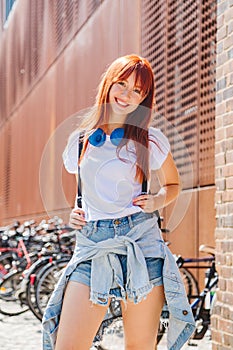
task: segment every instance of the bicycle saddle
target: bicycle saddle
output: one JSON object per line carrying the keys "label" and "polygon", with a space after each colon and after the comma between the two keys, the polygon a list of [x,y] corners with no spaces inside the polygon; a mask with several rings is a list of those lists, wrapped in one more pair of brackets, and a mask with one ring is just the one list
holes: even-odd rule
{"label": "bicycle saddle", "polygon": [[200,245],[199,247],[199,251],[202,252],[213,255],[215,255],[215,248],[207,245],[202,244],[204,245]]}

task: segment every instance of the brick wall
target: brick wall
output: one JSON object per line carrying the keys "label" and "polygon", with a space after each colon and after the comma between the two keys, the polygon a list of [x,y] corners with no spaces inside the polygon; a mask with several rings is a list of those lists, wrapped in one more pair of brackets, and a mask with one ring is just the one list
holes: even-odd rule
{"label": "brick wall", "polygon": [[213,350],[222,350],[233,349],[233,0],[217,0],[217,53],[216,76],[216,127],[215,156],[216,172],[215,176],[216,180],[216,229],[215,234],[217,255],[216,253],[217,267],[219,274],[219,289],[217,293],[217,299],[212,318],[212,328]]}

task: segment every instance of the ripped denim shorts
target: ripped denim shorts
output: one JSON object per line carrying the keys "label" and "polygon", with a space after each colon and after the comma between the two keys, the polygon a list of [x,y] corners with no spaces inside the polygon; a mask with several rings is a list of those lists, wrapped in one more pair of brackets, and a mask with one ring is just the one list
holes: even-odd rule
{"label": "ripped denim shorts", "polygon": [[[107,219],[89,222],[82,228],[81,233],[86,236],[91,240],[95,242],[99,242],[116,236],[125,235],[136,225],[144,221],[149,218],[152,218],[156,214],[150,213],[139,212],[134,214],[117,219]],[[149,257],[145,258],[149,276],[149,279],[153,286],[158,286],[163,285],[162,271],[163,267],[163,259],[159,258]],[[70,276],[68,281],[73,281],[81,283],[90,286],[92,260],[88,260],[77,265],[77,266]],[[118,256],[122,269],[124,283],[126,283],[127,277],[127,256],[118,254]],[[112,287],[109,292],[110,296],[114,296],[120,299],[122,298],[121,291],[122,290],[113,283]]]}

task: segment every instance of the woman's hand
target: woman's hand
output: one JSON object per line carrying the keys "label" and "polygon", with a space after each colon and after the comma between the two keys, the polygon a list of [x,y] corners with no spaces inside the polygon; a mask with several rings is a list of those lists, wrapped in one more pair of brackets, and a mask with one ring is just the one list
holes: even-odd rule
{"label": "woman's hand", "polygon": [[179,175],[176,166],[172,157],[171,153],[169,153],[161,168],[155,172],[158,178],[160,186],[160,190],[155,194],[142,194],[137,197],[133,199],[133,204],[140,207],[144,211],[148,213],[154,212],[156,210],[162,209],[175,200],[179,194],[181,187]]}
{"label": "woman's hand", "polygon": [[71,212],[70,215],[69,226],[74,229],[78,229],[76,230],[82,229],[83,226],[86,225],[85,216],[84,211],[82,209],[78,208],[74,208]]}
{"label": "woman's hand", "polygon": [[133,205],[139,206],[143,211],[149,213],[153,212],[158,209],[160,209],[163,204],[163,201],[160,201],[157,197],[156,195],[148,194],[142,194],[137,197],[133,199]]}

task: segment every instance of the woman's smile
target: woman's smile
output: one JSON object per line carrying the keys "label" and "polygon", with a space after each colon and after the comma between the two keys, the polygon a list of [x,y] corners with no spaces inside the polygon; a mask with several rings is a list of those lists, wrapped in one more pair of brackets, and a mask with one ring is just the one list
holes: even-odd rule
{"label": "woman's smile", "polygon": [[[127,114],[133,112],[139,105],[142,101],[144,97],[142,93],[140,88],[135,83],[136,77],[134,72],[129,77],[124,80],[120,80],[114,83],[111,88],[109,94],[109,102],[111,106],[111,114],[110,119],[112,123],[115,118],[118,122],[120,116],[125,118]],[[124,122],[124,120],[121,121]]]}
{"label": "woman's smile", "polygon": [[116,103],[122,107],[127,107],[130,105],[124,101],[123,100],[116,97],[115,98]]}

